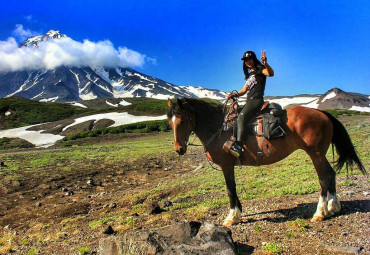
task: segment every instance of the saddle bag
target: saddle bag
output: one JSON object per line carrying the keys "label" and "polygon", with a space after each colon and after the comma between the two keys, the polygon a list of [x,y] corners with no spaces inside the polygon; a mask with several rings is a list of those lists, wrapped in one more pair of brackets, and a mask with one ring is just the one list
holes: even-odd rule
{"label": "saddle bag", "polygon": [[266,139],[277,138],[284,136],[285,132],[282,127],[281,117],[276,117],[272,115],[268,114],[264,114],[262,118],[263,119],[262,124],[263,122],[263,132],[264,136]]}

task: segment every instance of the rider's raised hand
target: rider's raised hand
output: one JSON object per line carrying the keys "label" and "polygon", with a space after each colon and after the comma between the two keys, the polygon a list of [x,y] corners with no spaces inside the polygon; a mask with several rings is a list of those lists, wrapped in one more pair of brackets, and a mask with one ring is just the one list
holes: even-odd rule
{"label": "rider's raised hand", "polygon": [[267,62],[266,51],[264,50],[265,51],[261,51],[261,61],[264,66]]}

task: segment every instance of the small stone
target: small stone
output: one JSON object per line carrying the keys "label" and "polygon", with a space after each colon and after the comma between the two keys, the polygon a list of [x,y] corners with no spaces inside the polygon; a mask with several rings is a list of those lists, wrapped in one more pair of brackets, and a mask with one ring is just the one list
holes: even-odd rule
{"label": "small stone", "polygon": [[114,234],[114,231],[112,227],[110,226],[108,226],[104,231],[103,233],[106,234],[111,235],[109,234]]}
{"label": "small stone", "polygon": [[112,210],[113,209],[117,207],[117,204],[116,203],[113,203],[109,204],[109,206]]}
{"label": "small stone", "polygon": [[169,169],[168,168],[164,168],[164,171],[168,171]]}
{"label": "small stone", "polygon": [[95,185],[94,181],[91,179],[90,178],[87,182],[88,185],[93,186]]}
{"label": "small stone", "polygon": [[349,196],[350,195],[354,195],[354,192],[350,190],[349,191],[345,191],[344,194]]}
{"label": "small stone", "polygon": [[158,202],[155,201],[153,202],[149,205],[149,213],[152,214],[158,214],[162,212],[162,210],[159,205]]}
{"label": "small stone", "polygon": [[369,192],[364,191],[363,194],[364,195],[366,196],[369,195]]}
{"label": "small stone", "polygon": [[39,201],[36,205],[37,207],[41,207],[42,205],[41,201],[40,203]]}
{"label": "small stone", "polygon": [[71,196],[75,193],[72,191],[68,191],[63,195],[67,196]]}
{"label": "small stone", "polygon": [[165,201],[164,203],[164,207],[169,207],[173,205],[171,201]]}
{"label": "small stone", "polygon": [[63,189],[62,187],[62,192],[66,192],[70,190],[69,189],[64,187]]}

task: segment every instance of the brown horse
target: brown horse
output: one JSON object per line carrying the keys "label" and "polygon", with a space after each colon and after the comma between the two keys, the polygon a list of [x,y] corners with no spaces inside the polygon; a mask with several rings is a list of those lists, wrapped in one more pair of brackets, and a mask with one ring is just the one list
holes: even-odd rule
{"label": "brown horse", "polygon": [[[331,216],[340,211],[341,207],[336,195],[336,173],[331,166],[325,156],[330,144],[334,144],[339,155],[336,168],[341,169],[345,163],[351,165],[356,164],[363,173],[367,173],[358,157],[346,129],[335,117],[326,112],[304,107],[297,106],[285,110],[282,118],[285,135],[280,138],[269,140],[260,137],[249,135],[243,153],[240,158],[240,165],[267,165],[280,161],[298,149],[304,150],[311,158],[319,178],[321,191],[316,211],[311,221],[315,222]],[[227,187],[227,191],[230,201],[230,211],[223,224],[229,226],[240,222],[241,218],[242,207],[236,192],[234,169],[237,159],[222,149],[223,144],[231,136],[231,132],[223,132],[218,136],[224,116],[221,104],[210,103],[197,99],[177,99],[177,102],[172,102],[169,98],[167,115],[174,134],[174,149],[181,155],[186,153],[189,136],[193,131],[204,146],[208,159],[220,166],[223,172]],[[262,150],[262,157],[256,154]]]}

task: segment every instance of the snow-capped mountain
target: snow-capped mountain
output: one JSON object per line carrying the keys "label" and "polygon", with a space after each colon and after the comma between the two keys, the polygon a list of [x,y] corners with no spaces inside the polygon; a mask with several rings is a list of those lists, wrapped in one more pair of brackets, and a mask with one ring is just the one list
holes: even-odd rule
{"label": "snow-capped mountain", "polygon": [[49,30],[46,34],[37,36],[31,37],[24,41],[20,46],[21,47],[27,46],[38,47],[39,45],[39,43],[54,39],[62,38],[63,37],[68,37],[64,34],[61,34],[60,31]]}
{"label": "snow-capped mountain", "polygon": [[[39,101],[67,102],[100,98],[131,97],[148,97],[160,99],[166,99],[170,97],[207,97],[221,100],[227,96],[226,92],[199,87],[189,86],[179,86],[169,83],[157,78],[141,73],[130,68],[118,66],[114,68],[85,66],[79,67],[60,66],[51,70],[28,70],[11,72],[0,74],[0,97],[18,96]],[[50,40],[56,40],[68,37],[58,31],[51,30],[43,35],[31,37],[21,44],[20,47],[33,47],[36,51],[40,44]]]}
{"label": "snow-capped mountain", "polygon": [[284,97],[265,97],[266,101],[274,102],[280,104],[283,108],[287,108],[295,105],[299,105],[303,106],[322,110],[329,109],[344,109],[353,110],[357,111],[370,112],[370,96],[358,93],[346,92],[338,88],[334,88],[329,90],[323,95],[303,95]]}

